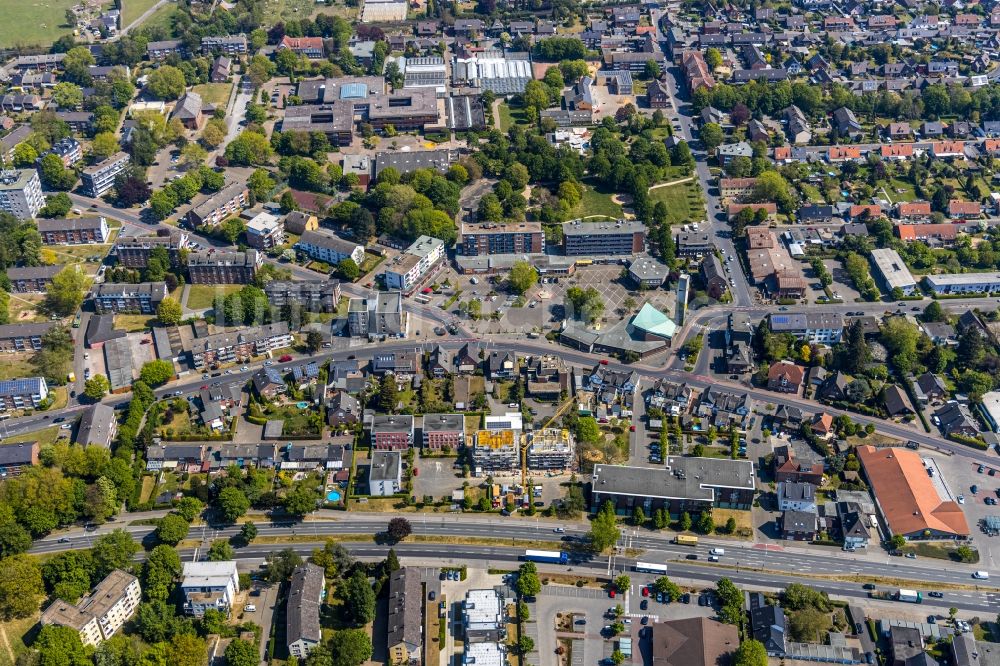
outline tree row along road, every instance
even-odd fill
[[[724,545],[726,552],[722,564],[728,567],[750,568],[820,579],[824,576],[892,578],[937,585],[972,585],[971,573],[977,567],[950,563],[946,566],[936,559],[907,560],[874,555],[846,555],[839,551],[813,551],[758,548],[753,543],[706,538],[697,548],[672,543],[673,534],[629,530],[631,547],[647,551],[639,560],[652,556],[654,561],[684,564],[691,554],[697,555],[700,562],[706,561],[711,547]],[[416,514],[408,516],[414,534],[435,537],[551,542],[550,548],[566,550],[584,562],[595,558],[583,548],[587,531],[579,522],[555,523],[512,518],[491,519],[465,513],[432,517]],[[344,514],[343,520],[312,520],[304,522],[256,523],[259,538],[314,538],[318,543],[329,537],[340,537],[384,533],[389,518],[373,518],[364,514]],[[91,533],[76,529],[37,541],[29,552],[39,554],[88,548],[96,537],[111,531],[117,525],[111,524]],[[219,528],[193,527],[187,539],[202,539],[207,542],[239,536],[241,525]],[[123,528],[139,542],[153,538],[154,526],[132,526]],[[553,525],[564,525],[565,533],[554,533]],[[686,564],[696,570],[704,570],[706,565]],[[244,557],[254,545],[237,551]],[[860,582],[847,583],[860,588]],[[57,539],[69,539],[63,544]]]

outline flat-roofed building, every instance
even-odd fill
[[[284,226],[281,220],[276,216],[266,212],[261,212],[247,222],[246,237],[248,246],[261,250],[269,249],[281,245],[285,242]]]
[[[166,282],[148,282],[139,284],[127,283],[100,283],[94,289],[93,303],[96,311],[100,314],[110,313],[121,314],[155,314],[158,306],[168,294]]]
[[[191,252],[188,256],[188,267],[189,283],[194,284],[248,284],[253,281],[257,271],[263,263],[263,256],[256,250],[250,249],[244,252],[220,251],[203,251]]]
[[[462,606],[462,618],[464,634],[468,643],[496,643],[503,642],[506,638],[506,620],[505,601],[495,587],[488,589],[472,589],[467,591]]]
[[[219,52],[231,55],[236,54],[246,54],[248,51],[248,41],[246,35],[241,33],[236,35],[212,36],[206,36],[201,38],[201,47],[203,52]]]
[[[769,316],[770,328],[773,333],[790,333],[798,339],[810,343],[831,345],[840,342],[844,327],[844,320],[842,314],[833,312],[790,313],[773,313]]]
[[[392,168],[402,175],[414,172],[419,169],[432,169],[444,174],[457,159],[457,151],[441,149],[439,150],[423,150],[403,152],[399,151],[378,153],[375,157],[375,181],[386,168]]]
[[[72,219],[41,219],[37,220],[38,229],[44,243],[49,244],[96,244],[108,242],[109,230],[106,220],[103,216],[92,216]]]
[[[264,325],[245,328],[235,331],[216,334],[196,339],[190,350],[193,365],[198,369],[220,363],[243,362],[272,350],[291,346],[293,339],[289,332],[288,323],[283,321]]]
[[[117,175],[126,169],[130,163],[130,156],[124,152],[119,152],[94,165],[81,170],[82,188],[83,195],[93,198],[99,197],[113,187]]]
[[[336,311],[341,294],[340,283],[336,280],[322,280],[318,279],[305,281],[270,281],[265,286],[264,291],[271,306],[281,308],[288,304],[293,304],[309,312],[322,312],[327,313]]]
[[[424,447],[434,450],[439,450],[447,445],[452,451],[458,451],[463,445],[465,441],[465,418],[463,414],[425,414],[422,423],[422,443]]]
[[[631,263],[628,270],[629,276],[633,282],[642,288],[647,289],[653,289],[658,288],[663,285],[669,275],[670,269],[663,263],[657,260],[647,256],[641,256]]]
[[[989,293],[1000,292],[1000,272],[989,272],[985,273],[969,273],[933,274],[925,276],[925,282],[928,287],[937,294]]]
[[[104,341],[102,348],[104,354],[106,371],[112,392],[130,388],[133,382],[134,376],[133,353],[127,338],[123,334],[118,337]],[[111,314],[105,318],[110,319]]]
[[[613,222],[589,222],[581,220],[574,220],[562,223],[562,229],[565,254],[569,256],[587,256],[630,255],[642,253],[645,246],[645,225],[638,221],[620,220]]]
[[[200,618],[208,608],[212,608],[228,614],[240,590],[239,575],[235,560],[234,561],[183,562],[182,579],[179,586],[184,603],[183,608],[186,613]]]
[[[138,579],[134,576],[116,568],[96,586],[93,591],[74,604],[58,599],[48,606],[41,616],[41,625],[49,625],[70,627],[78,632],[82,643],[86,646],[96,646],[115,635],[135,613],[141,601],[141,591]]]
[[[871,255],[877,271],[885,287],[890,291],[898,289],[905,295],[913,295],[917,289],[917,284],[903,260],[895,250],[889,248],[873,249]]]
[[[374,414],[367,423],[372,447],[378,450],[404,450],[410,448],[414,442],[414,417],[410,415]]]
[[[569,430],[556,428],[543,428],[532,432],[529,436],[526,454],[527,467],[532,470],[542,470],[569,469],[573,467],[575,456],[575,442]]]
[[[423,234],[402,253],[389,262],[385,269],[384,280],[387,289],[396,289],[404,291],[409,291],[418,286],[425,275],[445,257],[445,245],[443,241]]]
[[[370,339],[405,338],[408,333],[409,314],[402,310],[402,293],[397,291],[380,292],[369,298],[351,298],[348,307],[348,330],[351,337],[366,337]]]
[[[752,461],[705,458],[685,458],[669,456],[664,469],[596,464],[592,475],[592,509],[596,510],[610,500],[620,515],[631,515],[636,506],[648,513],[663,508],[673,517],[685,512],[698,513],[716,507],[749,510],[752,505],[755,493],[754,467]]]
[[[422,663],[423,623],[423,611],[424,607],[423,588],[419,571],[415,568],[404,567],[390,573],[389,580],[387,638],[387,644],[391,663],[418,666]]]
[[[391,496],[401,492],[402,487],[401,460],[401,452],[397,450],[390,451],[384,450],[372,452],[369,474],[369,495],[383,497]]]
[[[461,228],[461,253],[468,256],[504,254],[539,254],[545,251],[544,233],[539,222],[522,222],[499,224],[492,223],[471,225],[463,224]]]
[[[45,202],[38,173],[35,169],[0,170],[0,210],[7,212],[21,220],[35,218],[41,209],[45,206]]]

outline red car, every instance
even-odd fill
[[[600,362],[601,365],[608,365],[609,363],[610,362],[606,359],[601,359]]]
[[[286,354],[284,355],[283,355],[279,358],[279,362],[288,362],[292,360],[292,356]]]
[[[643,597],[648,597],[649,595],[649,588],[645,586],[644,585],[641,589],[641,593]]]
[[[614,588],[612,588],[609,590],[609,594],[610,598],[615,598],[616,596],[616,592]]]
[[[636,431],[636,427],[635,425],[631,425],[629,429],[631,433]]]
[[[430,294],[432,293],[432,289],[430,287],[426,287],[421,290],[422,295],[423,294]]]
[[[207,390],[208,388],[208,386],[206,385],[202,385],[200,388],[200,390]]]

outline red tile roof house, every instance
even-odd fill
[[[897,213],[899,218],[914,219],[926,218],[931,216],[931,207],[929,202],[923,201],[915,202],[900,202],[897,207]]]
[[[289,49],[299,54],[311,59],[322,59],[324,56],[324,46],[322,37],[294,37],[284,36],[277,49]]]
[[[954,218],[977,218],[981,216],[982,212],[982,208],[980,202],[968,202],[956,200],[949,201],[949,215]]]
[[[768,381],[767,386],[769,390],[785,393],[798,393],[804,378],[804,368],[795,364],[790,361],[778,361],[771,365],[768,372]]]

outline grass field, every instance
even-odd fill
[[[705,218],[704,204],[700,200],[697,190],[696,180],[680,184],[666,187],[661,187],[650,191],[649,197],[652,202],[662,201],[666,204],[668,211],[668,223],[673,224],[682,224]]]
[[[168,30],[171,26],[171,20],[177,9],[175,4],[167,3],[154,12],[142,25],[151,27],[160,26]]]
[[[0,666],[14,666],[17,657],[29,651],[28,644],[33,640],[34,632],[41,614],[36,613],[26,618],[0,623],[0,630],[5,636],[5,640],[0,641]]]
[[[55,443],[61,431],[60,426],[53,426],[44,429],[12,436],[4,439],[2,445],[6,445],[27,442],[38,441],[41,446]],[[0,428],[1,433],[3,428]]]
[[[191,310],[198,310],[212,307],[217,296],[223,297],[240,290],[240,285],[191,285],[187,303],[187,308]]]
[[[9,319],[10,323],[24,323],[48,321],[48,317],[43,314],[38,312],[36,308],[44,299],[40,294],[11,294],[9,301]]]
[[[352,19],[358,17],[358,7],[347,7],[344,2],[330,2],[330,4],[319,4],[311,0],[266,0],[263,4],[263,15],[264,23],[271,24],[282,21],[316,16],[320,14],[337,15],[347,19]]]
[[[156,320],[155,316],[149,315],[117,314],[114,318],[115,326],[128,332],[144,331],[150,328]]]
[[[574,210],[571,216],[582,218],[597,215],[602,215],[617,219],[623,216],[622,207],[613,201],[611,193],[604,192],[590,185],[586,185],[581,200]]]
[[[77,4],[72,0],[0,0],[4,21],[0,23],[0,47],[5,48],[19,46],[49,45],[62,35],[70,33],[72,29],[65,25],[65,10]]]
[[[18,353],[16,354],[5,354],[2,363],[0,363],[0,380],[7,380],[33,376],[37,374],[31,361],[32,354],[28,353]]]
[[[155,5],[157,0],[123,0],[122,5],[122,27],[128,26],[145,12]]]
[[[205,103],[220,105],[224,107],[228,102],[232,87],[232,83],[209,83],[207,84],[201,84],[193,87],[192,91],[200,95]]]

